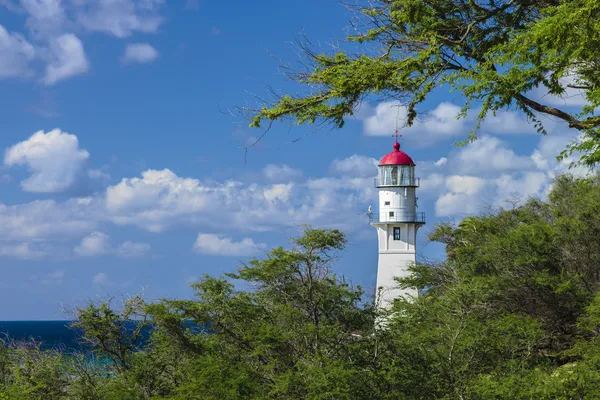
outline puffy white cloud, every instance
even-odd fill
[[[477,194],[486,184],[486,180],[473,176],[451,176],[446,179],[446,185],[449,190],[456,193],[463,193],[469,195]]]
[[[489,112],[485,120],[481,122],[480,132],[484,134],[496,134],[500,135],[523,134],[536,134],[537,132],[534,126],[525,116],[514,111],[503,110],[499,110],[494,114],[493,112]],[[469,113],[468,121],[474,121],[479,110],[475,110]]]
[[[76,75],[82,74],[88,71],[90,67],[82,41],[74,34],[84,30],[104,33],[121,38],[130,36],[136,32],[152,33],[157,31],[163,21],[160,12],[165,0],[17,0],[0,0],[0,6],[4,6],[9,11],[25,16],[25,28],[28,33],[28,39],[18,33],[10,33],[0,24],[0,79],[36,75],[40,75],[40,71],[32,71],[29,66],[36,58],[42,60],[45,65],[42,82],[48,86]],[[158,57],[158,53],[151,45],[144,43],[128,45],[122,60],[127,63],[133,62],[144,63],[152,61]]]
[[[486,204],[482,203],[478,197],[463,193],[455,193],[449,192],[440,196],[435,203],[435,208],[436,216],[440,217],[457,216],[461,216],[467,214],[474,214],[481,210]]]
[[[434,163],[435,166],[439,167],[443,166],[447,163],[448,159],[445,157],[443,157]]]
[[[121,61],[126,64],[137,63],[143,64],[151,62],[157,59],[159,55],[157,50],[148,43],[137,43],[133,44],[130,44],[126,46],[124,55],[122,56]]]
[[[447,167],[452,168],[462,173],[479,173],[493,171],[491,172],[510,170],[523,170],[533,168],[533,162],[529,156],[517,156],[513,150],[508,148],[506,143],[495,137],[486,135],[482,137],[462,148],[454,156]]]
[[[62,240],[80,236],[93,230],[102,216],[98,209],[99,203],[98,199],[83,198],[81,199],[72,199],[59,203],[53,200],[39,200],[28,203],[8,206],[0,203],[0,240],[12,240],[16,241],[57,239]]]
[[[49,61],[45,71],[45,75],[43,80],[46,85],[52,85],[60,81],[71,77],[80,74],[87,72],[89,68],[89,63],[84,49],[83,44],[79,38],[73,34],[63,34],[50,42],[49,51]]]
[[[194,251],[203,254],[223,256],[250,256],[256,254],[266,247],[266,245],[262,243],[256,243],[250,238],[243,238],[240,242],[235,242],[232,238],[220,235],[212,234],[200,233],[197,238],[193,246]]]
[[[302,171],[292,168],[287,165],[283,164],[278,165],[274,164],[269,164],[263,168],[263,173],[268,180],[275,182],[283,182],[291,180],[299,179],[302,175]]]
[[[137,258],[146,256],[150,252],[151,248],[150,244],[144,243],[137,243],[130,241],[126,241],[117,247],[116,252],[117,255],[124,258]]]
[[[91,234],[83,238],[80,244],[74,250],[75,254],[82,257],[89,257],[103,255],[114,255],[125,258],[137,258],[147,255],[151,248],[150,244],[142,243],[135,243],[131,241],[127,241],[116,247],[112,246],[110,237],[102,232],[92,232]]]
[[[26,25],[34,35],[42,39],[51,36],[56,36],[63,30],[68,23],[65,9],[61,0],[20,0],[21,6],[28,15],[26,21]]]
[[[516,175],[504,174],[495,180],[495,182],[497,188],[496,203],[501,203],[507,199],[526,199],[530,197],[544,197],[551,184],[551,178],[547,173],[534,171],[531,171]]]
[[[107,254],[110,250],[110,237],[102,232],[93,232],[88,236],[84,237],[81,242],[80,245],[75,248],[74,251],[78,256],[88,257]]]
[[[265,199],[270,203],[278,201],[286,203],[289,202],[291,193],[294,186],[293,182],[286,184],[276,184],[266,188],[263,191]]]
[[[165,0],[72,0],[76,7],[76,19],[79,24],[88,30],[107,33],[120,38],[128,37],[135,32],[152,33],[157,31],[163,20],[159,13],[160,9]]]
[[[5,150],[4,165],[9,166],[25,165],[30,171],[32,175],[21,183],[22,189],[29,192],[46,193],[54,193],[66,191],[79,179],[84,172],[84,168],[89,156],[88,151],[79,148],[79,142],[75,135],[63,132],[57,128],[47,133],[40,131],[33,134],[30,138]]]
[[[461,108],[450,103],[443,102],[430,112],[419,117],[411,127],[404,127],[401,131],[406,141],[424,146],[430,145],[435,142],[461,134],[469,134],[465,129],[465,123],[464,119],[457,119]],[[398,102],[392,101],[379,103],[375,108],[371,114],[363,118],[363,126],[365,134],[376,136],[387,136],[392,134],[395,130],[397,125],[401,128],[405,125],[407,118],[407,107],[401,106]]]
[[[357,177],[372,177],[376,175],[377,171],[378,159],[356,154],[342,160],[338,159],[332,161],[330,168],[333,172],[345,175],[349,175]]]
[[[396,101],[381,102],[374,108],[367,105],[362,105],[355,115],[363,124],[364,134],[372,136],[389,136],[399,127],[404,140],[414,146],[423,147],[431,146],[443,140],[458,137],[466,138],[471,133],[480,109],[471,109],[465,117],[458,118],[462,107],[446,102],[441,102],[432,111],[421,113],[411,127],[405,126],[407,119],[407,108]],[[490,111],[486,118],[481,124],[479,132],[485,134],[512,135],[517,134],[533,134],[537,132],[535,128],[522,113],[506,110],[499,110],[494,113]],[[544,123],[548,130],[552,129],[558,124],[553,119],[545,118]]]
[[[0,27],[0,79],[18,77],[30,75],[31,71],[28,64],[36,57],[36,50],[33,45],[28,42],[22,35],[8,32],[1,24]]]
[[[13,248],[24,243],[36,244],[40,241],[70,241],[70,250],[79,241],[75,254],[91,256],[97,254],[125,257],[139,257],[151,251],[149,244],[129,242],[113,245],[108,236],[99,232],[100,226],[109,228],[111,224],[134,226],[153,232],[159,232],[176,227],[192,226],[206,232],[230,229],[236,232],[271,231],[307,224],[341,229],[349,232],[370,229],[363,214],[369,204],[376,204],[377,194],[371,177],[376,173],[375,158],[355,155],[344,159],[333,161],[329,169],[338,176],[306,179],[282,166],[270,166],[262,171],[262,178],[272,176],[269,183],[247,183],[236,181],[218,182],[179,176],[170,170],[147,170],[138,177],[129,177],[90,197],[59,202],[48,200],[13,206],[0,205],[0,238]],[[436,160],[417,162],[417,174],[423,178],[419,190],[419,206],[435,205],[436,216],[456,216],[484,211],[486,206],[503,205],[506,198],[534,196],[546,196],[552,177],[566,167],[554,160],[555,152],[565,141],[565,135],[560,140],[542,137],[535,151],[529,156],[515,154],[506,143],[496,138],[484,136],[479,140]],[[211,235],[201,237],[201,251],[209,242],[213,248],[249,245],[249,241],[236,241],[227,236]],[[77,141],[69,137],[71,153],[81,152]],[[286,174],[289,179],[286,183],[275,182]],[[29,245],[29,250],[39,250],[36,246]],[[13,156],[18,160],[24,156]]]
[[[230,181],[220,183],[180,177],[169,170],[149,170],[142,173],[141,178],[127,178],[107,189],[106,198],[107,215],[110,220],[121,225],[135,225],[154,232],[160,232],[173,225],[182,224],[200,225],[212,228],[218,228],[226,224],[245,230],[270,230],[285,226],[291,227],[306,223],[350,228],[355,223],[348,216],[363,208],[363,201],[372,201],[374,193],[372,180],[356,178],[322,179],[311,179],[301,183],[259,185]]]
[[[477,195],[483,190],[487,183],[486,180],[473,176],[450,176],[445,178],[446,187],[448,191],[440,196],[435,203],[436,216],[448,216],[472,213],[477,212],[481,199]]]

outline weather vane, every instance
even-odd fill
[[[393,136],[396,138],[396,142],[398,142],[398,138],[403,136],[400,133],[399,135],[399,130],[397,129],[396,128],[395,133]]]
[[[396,140],[396,142],[398,142],[398,138],[403,136],[400,134],[399,133],[399,126],[400,112],[400,108],[398,107],[396,118],[396,125],[395,134],[392,136],[395,136]]]

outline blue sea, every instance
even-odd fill
[[[41,345],[42,349],[52,349],[63,350],[68,352],[77,351],[86,352],[90,350],[81,339],[83,334],[82,330],[71,326],[73,321],[62,320],[58,321],[0,321],[0,344],[7,339],[19,341],[29,341],[33,340]],[[143,329],[140,338],[139,346],[144,346],[148,341],[152,332],[152,326],[148,326]],[[211,333],[208,327],[195,325],[192,322],[183,324],[197,333]],[[132,321],[126,324],[126,330],[133,329],[136,323]]]
[[[85,346],[80,340],[82,332],[78,329],[71,327],[71,321],[0,321],[0,339],[4,339],[8,338],[19,341],[27,341],[34,340],[40,343],[44,349],[61,349],[86,351]]]

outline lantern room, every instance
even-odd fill
[[[400,145],[397,141],[394,145],[394,151],[383,157],[379,165],[378,177],[376,179],[376,187],[384,187],[388,186],[397,187],[419,187],[419,180],[415,178],[415,165],[412,159],[404,152],[400,150]]]
[[[411,158],[404,152],[400,150],[400,144],[396,141],[393,146],[394,150],[382,158],[378,167],[378,175],[375,181],[375,185],[379,190],[379,214],[372,214],[372,223],[424,223],[424,213],[417,212],[418,204],[417,206],[416,189],[420,183],[419,179],[415,177],[415,164]]]

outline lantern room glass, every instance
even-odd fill
[[[415,182],[414,173],[414,166],[408,165],[385,165],[379,167],[379,184],[382,186],[413,186]]]

